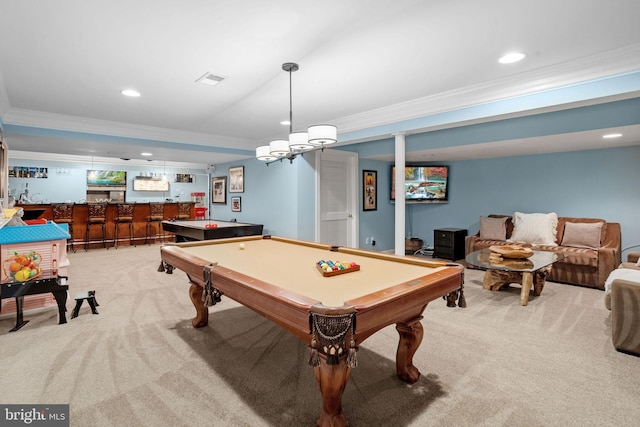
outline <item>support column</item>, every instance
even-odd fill
[[[402,132],[393,134],[395,138],[395,223],[395,255],[405,255],[405,244],[406,224],[405,226],[406,211],[404,194],[405,180],[404,172],[405,166],[405,137],[406,133]]]

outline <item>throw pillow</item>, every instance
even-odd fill
[[[525,243],[543,245],[557,246],[556,239],[556,234],[558,222],[558,217],[556,213],[535,213],[527,214],[519,212],[514,212],[514,229],[509,241],[516,243]]]
[[[480,217],[480,239],[497,240],[506,240],[506,222],[507,218]]]
[[[596,249],[600,247],[600,236],[603,223],[601,222],[587,223],[579,223],[567,222],[564,229],[564,233],[561,245],[582,248],[592,248]]]

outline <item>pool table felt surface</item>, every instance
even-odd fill
[[[426,262],[422,265],[417,265],[367,256],[365,251],[352,250],[354,253],[332,252],[327,245],[324,249],[267,239],[258,238],[245,240],[227,239],[177,245],[189,254],[217,264],[222,267],[316,300],[328,307],[341,307],[347,302],[369,294],[382,291],[392,293],[391,287],[408,282],[413,287],[421,277],[433,274],[448,268],[444,266],[428,267]],[[360,265],[360,270],[325,278],[315,265],[321,260],[329,261],[354,262]],[[244,244],[244,249],[240,249],[240,243]]]

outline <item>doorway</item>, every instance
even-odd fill
[[[358,241],[358,215],[357,180],[358,159],[357,154],[339,150],[325,150],[317,152],[316,160],[318,175],[318,189],[317,193],[318,218],[316,234],[318,242],[339,246],[357,247]]]

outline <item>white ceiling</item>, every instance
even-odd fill
[[[452,109],[640,70],[640,2],[636,0],[518,0],[427,0],[312,1],[302,0],[173,1],[169,0],[103,1],[63,0],[37,3],[0,0],[0,116],[5,128],[5,136],[12,150],[98,157],[141,159],[140,151],[151,151],[154,160],[210,164],[227,162],[250,156],[256,147],[288,133],[288,128],[279,124],[289,113],[289,79],[280,64],[290,61],[300,63],[300,70],[293,74],[293,106],[295,130],[317,123],[335,123],[341,135]],[[461,154],[481,156],[525,154],[533,146],[520,139],[475,147],[432,150],[427,154],[435,160],[455,160]],[[564,148],[583,149],[602,144],[599,133],[563,135]],[[517,49],[529,55],[520,64],[500,65],[496,58]],[[228,78],[214,88],[194,82],[208,71]],[[640,144],[640,130],[630,126],[622,144]],[[546,137],[536,144],[534,150],[564,151]],[[119,92],[126,87],[141,91],[141,98],[125,98]],[[432,100],[429,108],[415,110],[416,100]]]

